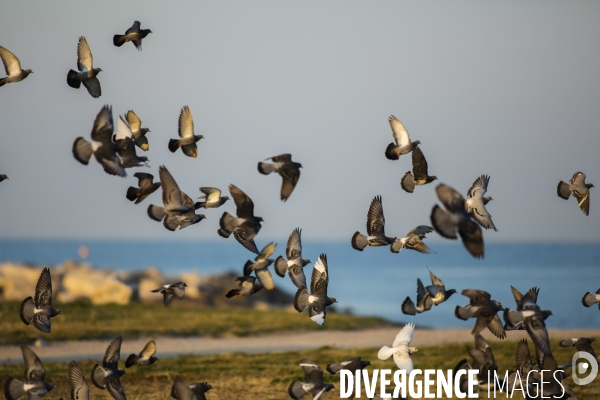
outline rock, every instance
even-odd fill
[[[79,299],[89,299],[94,305],[111,303],[122,304],[129,304],[133,293],[133,289],[118,279],[114,273],[106,272],[101,270],[97,270],[81,265],[75,268],[71,268],[64,273],[62,283],[63,290],[59,294],[58,299],[63,302],[67,302]]]
[[[202,295],[199,289],[199,287],[202,281],[200,275],[196,272],[186,272],[181,274],[180,281],[186,283],[187,285],[185,292],[185,298],[195,300],[201,299]]]
[[[139,301],[144,302],[163,302],[163,296],[159,293],[152,293],[151,291],[164,285],[163,280],[156,280],[148,278],[141,278],[138,283],[138,295]]]
[[[34,297],[36,285],[42,271],[42,267],[33,267],[22,265],[18,265],[10,263],[0,264],[0,299],[5,300],[17,300],[21,301],[30,296]],[[60,285],[58,276],[53,269],[51,272],[53,288],[55,293],[59,290]]]

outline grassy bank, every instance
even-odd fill
[[[131,368],[121,380],[129,400],[142,399],[162,399],[169,398],[169,392],[174,376],[181,375],[189,382],[207,381],[215,387],[207,395],[207,399],[288,399],[287,388],[292,380],[304,378],[298,363],[301,358],[306,357],[318,362],[323,368],[329,363],[336,362],[359,355],[371,361],[373,366],[368,369],[379,368],[395,369],[395,365],[392,360],[380,361],[376,356],[378,349],[342,349],[322,348],[317,350],[273,353],[269,354],[246,354],[240,353],[220,355],[194,356],[184,356],[161,359],[152,366]],[[415,368],[451,369],[461,359],[467,357],[466,345],[446,345],[423,347],[413,357]],[[56,384],[57,388],[51,392],[48,398],[69,398],[66,363],[46,363],[47,378]],[[514,350],[518,342],[493,342],[492,346],[500,370],[514,368]],[[583,387],[575,387],[576,393],[584,399],[600,399],[600,378],[591,384]],[[573,350],[558,347],[558,341],[553,341],[552,345],[557,361],[561,363],[571,359]],[[8,376],[22,376],[22,366],[0,366],[0,379],[4,382]],[[325,380],[334,384],[336,388],[323,398],[332,399],[339,398],[339,375],[332,376],[325,372]],[[91,397],[95,399],[110,399],[108,393],[91,386]],[[79,363],[88,379],[95,361],[83,361]],[[481,393],[480,398],[487,398],[487,393]],[[496,398],[505,398],[502,394],[498,393]],[[513,398],[521,398],[518,391]],[[569,377],[567,383],[573,384]],[[122,354],[122,360],[128,355]]]
[[[324,327],[319,326],[309,319],[306,314],[300,314],[293,310],[260,310],[241,308],[218,309],[202,307],[190,302],[174,300],[168,309],[161,304],[148,304],[132,303],[128,305],[110,305],[94,306],[86,302],[53,305],[65,313],[52,318],[52,334],[41,333],[31,325],[27,326],[19,319],[19,302],[0,302],[0,344],[12,344],[29,343],[38,338],[51,341],[86,339],[111,339],[118,333],[130,338],[149,335],[158,336],[241,336],[288,331],[303,331],[328,329],[349,330],[393,326],[394,324],[381,318],[356,316],[329,312],[327,316],[327,322]]]

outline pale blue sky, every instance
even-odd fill
[[[436,183],[417,188],[413,195],[400,190],[399,180],[410,167],[410,155],[392,163],[383,154],[392,137],[387,119],[392,113],[404,123],[414,140],[420,140],[432,174],[464,194],[479,174],[491,174],[489,193],[495,200],[487,206],[500,232],[485,231],[485,241],[530,240],[600,240],[600,189],[591,189],[590,217],[584,217],[574,200],[564,201],[556,196],[556,184],[581,169],[600,188],[600,45],[600,3],[591,1],[516,1],[494,2],[450,1],[339,1],[165,2],[161,1],[37,2],[6,1],[0,14],[0,44],[19,56],[23,68],[35,71],[25,81],[0,88],[0,173],[7,173],[11,180],[0,183],[0,238],[169,238],[221,240],[216,233],[222,211],[234,212],[233,201],[218,210],[206,210],[207,220],[179,232],[169,232],[145,214],[149,203],[160,204],[160,191],[136,207],[124,198],[136,170],[157,174],[158,165],[165,164],[184,191],[194,198],[200,194],[197,187],[237,185],[255,200],[256,213],[265,219],[260,236],[284,243],[294,226],[303,227],[303,239],[348,239],[357,230],[364,231],[368,206],[374,195],[382,195],[388,235],[401,236],[417,225],[429,224]],[[130,169],[126,179],[106,175],[94,159],[86,168],[72,157],[71,145],[77,136],[89,137],[94,118],[104,104],[112,104],[115,118],[132,108],[150,130],[150,169]],[[76,46],[80,35],[87,36],[104,94],[98,100],[66,84],[66,72],[76,66]],[[280,177],[259,175],[256,162],[287,151],[304,166],[298,186],[286,204],[279,200]],[[189,104],[197,133],[203,135],[197,160],[167,151],[168,139],[176,137],[179,110]],[[112,46],[112,35],[124,32],[136,19],[154,32],[144,39],[141,53],[129,43],[120,48]]]

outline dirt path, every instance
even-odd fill
[[[211,338],[172,338],[168,337],[156,338],[159,358],[187,354],[212,354],[238,352],[260,353],[265,352],[300,350],[329,346],[337,348],[352,348],[379,347],[386,344],[390,346],[399,328],[385,328],[359,331],[333,331],[289,333],[249,337]],[[34,349],[43,361],[59,361],[92,359],[101,360],[110,340],[88,340],[51,343]],[[412,343],[415,347],[450,343],[465,343],[473,340],[469,329],[416,329]],[[565,339],[577,337],[600,337],[600,329],[581,329],[563,330],[549,329],[550,337],[554,339]],[[0,346],[0,362],[5,363],[9,360],[13,363],[22,363],[20,346]],[[121,356],[139,352],[150,338],[127,340],[122,343]],[[527,335],[526,331],[508,332],[508,340],[519,340]],[[486,330],[482,333],[487,340],[498,340]]]

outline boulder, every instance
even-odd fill
[[[63,302],[67,302],[79,299],[88,299],[94,304],[105,304],[109,303],[126,304],[130,302],[133,293],[133,289],[118,279],[115,273],[90,268],[84,265],[81,265],[76,268],[71,268],[66,271],[63,276],[62,285],[63,290],[59,294],[58,299]]]
[[[35,288],[43,268],[41,267],[34,267],[23,265],[18,265],[10,263],[0,264],[0,299],[5,300],[16,300],[23,301],[26,297],[35,295]],[[59,278],[55,271],[51,269],[51,274],[54,294],[58,291],[60,287]]]

